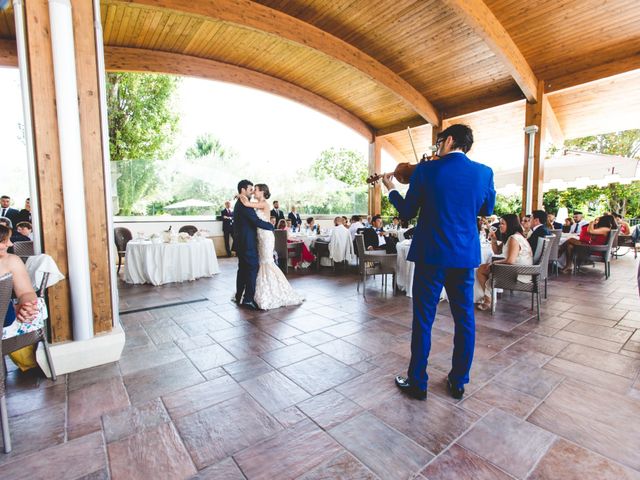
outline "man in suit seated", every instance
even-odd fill
[[[11,238],[11,242],[13,243],[17,242],[32,241],[32,225],[28,222],[21,222],[16,225]]]
[[[574,211],[573,216],[573,220],[574,222],[569,229],[569,233],[580,234],[582,227],[589,224],[589,222],[583,218],[583,213],[579,211]]]
[[[380,215],[374,215],[371,220],[372,224],[372,228],[366,228],[363,233],[364,236],[365,246],[368,250],[383,250],[387,253],[392,254],[397,252],[396,248],[398,240],[397,237],[390,236],[384,231],[382,219]]]
[[[284,220],[285,218],[284,212],[279,208],[279,202],[278,200],[274,200],[273,205],[273,207],[270,213],[270,216],[275,217],[276,221],[276,225],[280,220]]]
[[[299,231],[302,224],[301,216],[297,213],[295,205],[291,207],[291,212],[289,212],[288,217],[288,218],[291,222],[292,231]]]
[[[532,212],[531,225],[531,235],[529,236],[528,241],[532,249],[533,255],[535,259],[538,244],[538,240],[547,236],[551,234],[546,226],[546,222],[548,217],[546,212],[542,210],[536,210]]]

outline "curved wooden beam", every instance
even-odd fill
[[[105,46],[105,61],[106,69],[110,71],[123,71],[164,73],[197,77],[237,84],[264,91],[290,99],[314,109],[346,125],[367,139],[370,144],[374,139],[373,129],[359,118],[350,112],[322,97],[293,84],[280,79],[244,68],[219,62],[181,54],[134,48]]]
[[[16,40],[0,39],[0,67],[18,67]]]
[[[119,3],[148,6],[156,9],[160,8],[207,18],[212,18],[276,36],[316,50],[334,59],[344,63],[360,71],[375,82],[389,90],[413,109],[431,124],[440,125],[438,111],[420,92],[397,74],[374,58],[350,44],[321,29],[282,12],[249,0],[226,0],[204,1],[174,0],[117,0],[113,3]]]

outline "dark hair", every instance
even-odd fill
[[[11,229],[13,228],[13,225],[10,219],[6,217],[0,217],[0,224],[6,224],[7,227]]]
[[[309,224],[311,224],[314,220],[314,218],[313,217],[309,217],[306,219],[306,223]]]
[[[438,142],[446,140],[450,135],[453,139],[453,149],[460,149],[466,154],[471,148],[474,141],[472,129],[468,126],[463,124],[454,124],[449,127],[437,135],[437,140]]]
[[[372,221],[372,223],[377,221],[378,219],[382,219],[381,215],[374,215],[372,218],[371,223]]]
[[[287,223],[285,219],[281,219],[278,223],[277,228],[278,230],[285,229],[286,229],[287,225]]]
[[[543,226],[547,221],[547,213],[543,210],[534,210],[532,213],[532,217],[539,220],[539,221]]]
[[[263,191],[264,197],[265,199],[269,199],[271,195],[270,194],[269,187],[265,184],[259,183],[261,184],[255,184],[255,188],[259,189],[262,193]]]
[[[622,215],[621,215],[618,213],[613,213],[612,216],[613,214],[614,218],[621,219],[623,218]]]
[[[523,234],[523,230],[520,224],[519,217],[515,214],[507,214],[502,216],[502,220],[506,223],[507,228],[505,233],[503,236],[505,243],[512,234],[518,233]]]
[[[359,222],[361,221],[361,217],[358,215],[353,215],[351,218],[351,223]]]
[[[395,216],[391,219],[394,220],[398,220],[399,221],[400,220],[399,217]]]
[[[0,199],[10,199],[10,197],[6,195],[2,195],[1,197],[0,195]]]
[[[404,228],[408,228],[409,225],[409,221],[407,220],[401,220],[401,227]]]
[[[19,228],[27,228],[31,230],[32,230],[32,226],[30,222],[24,221],[22,222],[20,222],[14,227]]]
[[[4,242],[7,238],[10,238],[12,233],[12,229],[4,225],[0,225],[0,242]]]
[[[253,186],[253,183],[250,181],[245,179],[240,181],[237,186],[238,192],[239,194],[241,191],[241,190],[246,188],[249,186]]]
[[[582,215],[584,214],[580,211],[575,211],[574,210],[573,215]]]
[[[596,224],[596,228],[601,228],[606,227],[612,229],[617,228],[617,225],[613,216],[611,215],[605,215],[601,217],[600,218]]]

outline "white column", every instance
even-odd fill
[[[93,338],[93,324],[88,243],[81,141],[72,14],[70,0],[49,0],[50,21],[57,113],[60,147],[66,233],[73,332],[74,341]]]
[[[39,195],[38,191],[35,158],[33,132],[33,126],[31,112],[31,101],[29,77],[29,68],[27,60],[26,43],[23,3],[23,0],[13,0],[15,26],[16,30],[16,41],[23,111],[25,139],[27,154],[27,162],[29,182],[31,213],[31,220],[33,228],[33,238],[34,252],[38,254],[42,253],[41,232],[41,228],[39,214]]]
[[[532,213],[533,197],[533,187],[534,165],[535,136],[538,131],[538,127],[534,125],[523,128],[528,137],[528,157],[527,166],[526,189],[526,195],[525,214],[529,215]]]

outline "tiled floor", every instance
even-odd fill
[[[393,376],[407,369],[411,321],[411,299],[382,292],[378,281],[370,281],[366,303],[356,292],[354,275],[327,271],[290,276],[292,284],[308,298],[302,307],[255,313],[240,310],[229,301],[234,289],[235,260],[221,259],[221,275],[187,284],[158,287],[121,285],[121,309],[129,310],[203,299],[197,302],[122,315],[128,341],[120,362],[64,376],[53,383],[33,373],[22,374],[11,368],[8,377],[8,404],[14,451],[8,455],[0,454],[0,478],[129,479],[404,479],[623,479],[640,478],[640,300],[635,282],[635,261],[629,255],[614,262],[611,279],[605,282],[601,269],[551,279],[540,323],[533,318],[527,295],[503,296],[496,316],[478,312],[476,355],[466,396],[459,402],[448,396],[443,383],[450,364],[453,326],[447,303],[441,303],[433,334],[428,401],[420,402],[402,397],[393,384]]]

